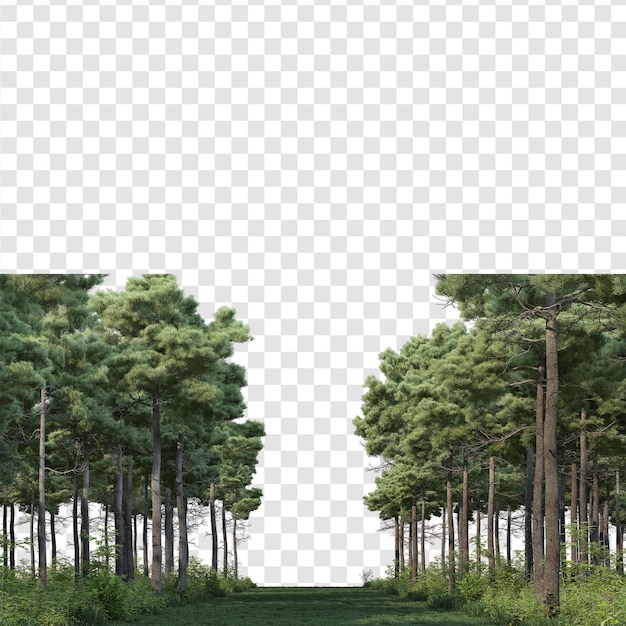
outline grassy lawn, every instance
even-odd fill
[[[489,626],[484,622],[458,613],[431,611],[421,602],[410,601],[376,591],[362,588],[305,588],[267,587],[229,595],[224,598],[214,598],[210,602],[169,609],[157,616],[147,616],[131,623],[154,626],[255,625],[287,626],[310,625],[314,626],[343,625],[349,626],[366,625],[378,626],[402,624],[406,625],[425,624],[443,626]],[[109,626],[120,626],[126,622],[109,622]]]

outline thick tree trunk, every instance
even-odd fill
[[[216,571],[218,570],[218,543],[217,528],[215,504],[215,483],[211,482],[210,486],[209,499],[210,517],[212,540],[212,569]]]
[[[161,467],[161,440],[160,417],[160,398],[157,392],[152,399],[152,414],[153,458],[151,480],[152,508],[152,565],[151,578],[152,588],[158,596],[162,594],[162,565],[161,518],[161,493],[160,489]]]
[[[544,433],[545,514],[545,539],[546,543],[545,560],[545,603],[547,615],[551,617],[558,615],[560,608],[560,545],[559,522],[558,442],[557,437],[558,413],[559,379],[557,335],[557,319],[554,293],[550,292],[546,297],[547,312],[546,331],[546,389]]]
[[[588,531],[589,527],[588,520],[588,486],[587,479],[588,463],[587,440],[586,421],[587,415],[586,410],[584,407],[581,411],[580,451],[579,488],[579,513],[578,536],[580,549],[579,550],[579,563],[585,566],[588,561]],[[586,570],[583,566],[581,573],[582,579],[586,578]]]
[[[174,534],[173,517],[174,519],[173,507],[171,497],[171,490],[168,486],[165,491],[165,504],[164,508],[165,514],[164,518],[165,528],[164,563],[164,576],[168,580],[173,570],[174,558]]]
[[[133,580],[135,576],[135,567],[133,549],[133,462],[131,457],[129,462],[125,484],[124,514],[125,526],[125,533],[124,531],[125,543],[123,547],[125,552],[126,580]]]
[[[530,582],[533,574],[533,544],[532,521],[533,495],[534,465],[534,460],[533,449],[527,450],[525,489],[524,521],[525,549],[525,573],[527,582]]]
[[[90,464],[89,451],[86,442],[83,442],[83,458],[84,464],[81,503],[81,572],[83,577],[87,577],[89,573],[90,563],[90,531],[89,508],[90,469]]]
[[[487,534],[488,566],[490,579],[495,575],[495,561],[494,538],[494,510],[495,488],[495,460],[493,456],[489,456],[488,506],[487,517]]]
[[[450,444],[449,449],[448,467],[446,484],[447,494],[448,530],[448,591],[451,596],[455,593],[455,544],[454,521],[452,482],[453,448]]]
[[[576,461],[573,461],[571,465],[571,491],[570,514],[571,539],[570,558],[572,563],[574,564],[578,562],[578,545],[579,541],[578,524],[578,467]]]
[[[45,525],[45,452],[46,430],[46,392],[44,387],[41,392],[39,451],[39,490],[38,513],[38,552],[39,578],[40,586],[45,589],[47,584],[47,559],[46,548]]]
[[[543,501],[544,461],[544,450],[545,394],[545,356],[539,367],[536,386],[536,424],[535,463],[532,505],[532,541],[533,557],[534,589],[537,597],[543,599],[545,595],[544,584],[545,573],[544,550],[544,524]]]
[[[121,444],[117,446],[117,465],[114,492],[114,514],[115,532],[116,554],[115,574],[118,576],[123,576],[127,573],[126,553],[125,548],[126,542],[123,511],[123,458],[122,454],[123,450]]]
[[[179,558],[178,575],[178,595],[183,598],[186,588],[186,579],[188,559],[188,536],[187,527],[186,504],[184,493],[183,472],[184,448],[184,436],[181,432],[178,436],[176,459],[176,476],[177,504],[179,535],[179,550],[178,554]]]

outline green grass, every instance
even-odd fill
[[[208,602],[167,609],[158,615],[147,616],[131,621],[136,625],[165,626],[198,626],[219,625],[226,626],[247,625],[296,626],[301,625],[320,626],[337,625],[354,626],[369,625],[376,626],[425,624],[439,626],[487,626],[486,622],[459,613],[434,611],[427,608],[426,603],[411,601],[366,588],[309,588],[265,587],[213,599]],[[109,626],[120,626],[129,622],[108,622]]]

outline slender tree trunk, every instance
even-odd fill
[[[455,593],[455,544],[454,521],[452,482],[453,450],[452,444],[449,448],[448,468],[446,485],[447,491],[448,527],[448,556],[449,562],[448,585],[448,591],[451,596]]]
[[[184,492],[183,473],[184,447],[184,436],[181,432],[178,436],[176,459],[176,475],[177,503],[179,534],[179,541],[178,596],[183,597],[186,589],[186,581],[188,558],[188,537],[187,526],[186,503]]]
[[[501,555],[500,542],[500,529],[499,525],[500,521],[500,513],[499,506],[495,503],[494,520],[494,544],[496,563],[498,563],[500,559]]]
[[[495,479],[495,460],[493,456],[489,456],[489,483],[488,488],[487,535],[487,542],[489,569],[490,580],[495,574],[495,561],[494,538],[494,513]]]
[[[74,476],[74,484],[72,506],[72,524],[74,544],[74,565],[75,577],[77,580],[80,576],[81,569],[80,558],[80,538],[78,518],[78,502],[79,498],[78,479],[76,473]]]
[[[397,514],[394,518],[394,576],[396,579],[399,575],[400,559],[400,538],[399,517]]]
[[[624,570],[623,555],[623,536],[621,520],[621,498],[620,475],[619,467],[616,471],[616,567],[617,571],[623,574]]]
[[[578,550],[579,536],[578,529],[578,467],[576,461],[573,461],[571,465],[571,492],[570,515],[571,539],[571,552],[570,557],[572,564],[578,563]]]
[[[604,558],[603,559],[603,563],[605,567],[610,567],[609,533],[609,502],[608,497],[604,501],[603,506],[601,539],[602,541]]]
[[[138,525],[137,527],[138,521],[138,515],[136,512],[133,516],[134,537],[133,546],[133,556],[134,570],[138,570]]]
[[[479,499],[478,506],[476,513],[476,559],[478,567],[479,574],[480,576],[481,570],[482,549],[481,542],[481,502]]]
[[[446,544],[447,528],[446,524],[447,514],[447,508],[444,507],[442,510],[442,529],[441,552],[441,567],[445,570],[446,556]]]
[[[125,523],[125,542],[124,547],[125,551],[126,581],[133,580],[135,576],[135,567],[133,555],[133,462],[131,457],[128,465],[125,489],[125,509],[124,513]]]
[[[412,499],[412,509],[411,513],[412,519],[412,545],[413,559],[411,573],[412,580],[415,582],[417,579],[418,546],[417,525],[417,497],[414,495]]]
[[[116,554],[116,561],[115,572],[117,576],[123,576],[127,573],[126,552],[125,548],[126,542],[123,511],[123,449],[121,444],[117,445],[117,466],[114,490],[114,512],[115,532]]]
[[[89,450],[86,442],[83,442],[83,459],[84,463],[81,505],[81,572],[83,577],[88,577],[90,566],[90,543],[89,539],[90,533],[89,506],[90,468]]]
[[[506,532],[507,542],[507,551],[506,556],[507,564],[510,565],[512,560],[512,548],[511,544],[512,528],[512,509],[510,503],[507,507],[507,528]]]
[[[593,463],[592,467],[593,477],[592,483],[593,487],[592,502],[592,509],[590,535],[590,539],[593,546],[592,555],[592,561],[594,565],[600,565],[600,553],[599,518],[600,513],[599,500],[600,496],[599,491],[599,481],[597,465],[597,452],[594,451],[593,458]]]
[[[144,493],[143,516],[142,541],[143,545],[143,572],[145,577],[149,577],[148,554],[148,518],[149,482],[150,478],[148,473],[144,480]]]
[[[110,566],[110,554],[109,547],[110,543],[109,536],[109,524],[110,508],[109,503],[107,498],[104,505],[104,536],[105,556],[105,560],[107,571],[109,570]]]
[[[12,503],[10,506],[9,531],[9,540],[10,544],[9,559],[9,568],[14,571],[15,567],[15,551],[16,547],[15,524],[15,505]]]
[[[233,543],[233,551],[234,573],[234,579],[237,580],[238,578],[238,565],[237,542],[237,520],[234,516],[232,519],[233,523],[233,537],[232,535]]]
[[[531,581],[533,570],[533,544],[532,521],[533,499],[534,461],[533,449],[529,449],[527,452],[525,486],[524,524],[525,534],[525,573],[527,582]]]
[[[459,527],[460,557],[460,570],[462,575],[469,571],[469,529],[468,525],[469,519],[469,480],[468,463],[466,446],[464,446],[463,453],[463,463],[462,474],[463,478],[462,497],[462,503]]]
[[[588,488],[587,477],[588,465],[587,436],[586,423],[587,413],[585,407],[581,411],[580,454],[580,460],[579,497],[580,501],[579,510],[579,543],[580,547],[579,552],[579,563],[585,566],[588,561]],[[586,579],[586,570],[583,566],[581,573],[582,578]]]
[[[165,521],[165,535],[164,558],[164,576],[168,580],[173,570],[174,556],[174,535],[173,518],[174,518],[172,501],[171,500],[171,490],[169,487],[165,489]]]
[[[30,525],[30,546],[31,568],[31,573],[33,580],[35,577],[35,571],[36,573],[35,564],[35,521],[35,497],[34,495],[31,496]]]
[[[400,517],[400,571],[404,573],[405,567],[405,522],[403,517]]]
[[[222,505],[222,523],[223,545],[223,575],[226,579],[228,572],[228,538],[226,520],[226,504],[223,500]]]
[[[409,572],[413,572],[414,557],[413,548],[414,544],[413,539],[413,529],[412,516],[409,520],[408,552]]]
[[[536,429],[535,464],[532,505],[532,536],[534,583],[535,594],[538,598],[545,599],[544,579],[545,575],[544,530],[543,496],[544,466],[544,452],[545,392],[545,355],[539,367],[536,388]]]
[[[46,392],[45,387],[41,389],[39,453],[39,491],[38,514],[38,542],[39,576],[40,586],[45,589],[47,584],[47,561],[46,548],[45,525],[45,452],[46,430]]]
[[[210,517],[212,540],[212,567],[216,572],[218,569],[218,548],[217,527],[215,505],[215,484],[213,481],[210,485],[209,499]]]
[[[426,500],[424,494],[422,498],[421,521],[421,536],[420,534],[421,542],[421,573],[422,577],[425,577],[426,571],[426,550],[425,552],[426,542],[425,538],[426,532]]]
[[[161,493],[160,489],[161,467],[161,440],[160,417],[160,397],[158,393],[154,393],[152,402],[153,458],[151,480],[152,506],[152,567],[151,578],[152,588],[158,596],[162,594],[162,566],[161,519]]]
[[[57,560],[57,543],[56,539],[55,518],[55,514],[52,512],[50,512],[50,525],[51,547],[51,560],[52,564],[55,564]]]
[[[8,566],[8,551],[9,547],[8,536],[8,505],[3,503],[3,525],[2,530],[3,536],[2,540],[3,554],[3,565],[6,569]]]
[[[544,431],[545,513],[545,538],[546,542],[545,561],[545,603],[547,615],[551,617],[558,615],[560,608],[560,544],[559,521],[558,446],[557,434],[558,414],[559,379],[557,336],[557,319],[554,293],[550,292],[546,297],[547,312],[546,331],[546,399]]]

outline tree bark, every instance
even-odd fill
[[[454,517],[453,504],[452,481],[453,451],[452,445],[450,445],[449,450],[448,467],[446,484],[447,494],[448,530],[448,563],[449,567],[448,576],[448,591],[451,596],[455,593],[455,548]]]
[[[3,536],[2,540],[3,554],[3,565],[6,569],[8,566],[8,550],[9,546],[8,539],[8,505],[3,503],[3,523],[2,530]]]
[[[545,354],[539,367],[536,386],[536,424],[535,463],[532,504],[532,540],[534,583],[535,596],[544,599],[545,592],[544,587],[545,569],[544,554],[544,524],[543,501],[544,461],[544,450],[545,394],[546,376]]]
[[[546,612],[549,617],[556,617],[560,610],[560,590],[559,586],[560,572],[559,496],[558,463],[558,443],[557,436],[558,414],[559,379],[557,335],[557,316],[555,306],[555,295],[550,291],[546,296],[547,313],[546,330],[546,389],[544,435],[545,511],[545,600]]]
[[[580,456],[579,483],[579,519],[578,530],[579,552],[579,563],[585,566],[588,561],[588,488],[587,477],[588,465],[587,436],[586,423],[587,413],[585,408],[581,409]],[[580,573],[584,580],[586,577],[586,569],[583,567]]]
[[[41,390],[39,449],[39,490],[38,513],[38,548],[39,578],[40,586],[45,590],[47,583],[47,564],[45,526],[45,453],[46,429],[46,392],[44,386]]]
[[[533,497],[534,463],[533,449],[529,449],[527,452],[525,490],[524,520],[525,538],[525,573],[527,582],[531,581],[533,570],[533,544],[532,521]]]
[[[79,498],[78,479],[76,473],[74,476],[74,483],[72,507],[72,525],[74,545],[74,565],[75,577],[77,580],[80,576],[81,567],[80,564],[80,537],[78,519],[78,502]]]
[[[184,447],[184,436],[181,432],[178,436],[176,459],[176,475],[177,503],[179,534],[179,542],[178,595],[183,598],[186,588],[186,581],[188,558],[188,535],[187,526],[186,503],[184,492],[183,473]]]
[[[213,481],[210,485],[209,499],[210,517],[212,540],[212,569],[217,571],[218,567],[218,546],[217,527],[215,505],[215,484]]]
[[[152,400],[152,416],[153,458],[151,480],[152,506],[152,565],[151,580],[152,588],[157,595],[162,595],[162,559],[161,526],[161,493],[160,488],[161,466],[161,440],[160,417],[160,398],[158,393],[154,393]]]
[[[488,565],[490,580],[495,576],[495,561],[494,538],[494,507],[495,485],[495,460],[493,456],[489,456],[489,479],[488,490],[487,533]]]
[[[55,518],[55,514],[52,512],[50,512],[50,525],[51,547],[51,561],[54,566],[57,560],[57,543],[56,539]]]
[[[90,563],[90,543],[89,539],[90,533],[89,506],[90,468],[90,461],[87,443],[83,440],[83,458],[84,464],[81,503],[81,572],[83,577],[87,577],[89,573]]]
[[[174,556],[174,546],[173,507],[171,499],[171,490],[169,487],[165,489],[165,504],[164,508],[165,514],[164,518],[165,528],[164,564],[164,576],[168,580],[173,570]]]
[[[11,503],[10,508],[9,531],[10,550],[9,553],[9,568],[14,571],[15,568],[15,551],[16,547],[15,524],[15,505]]]

